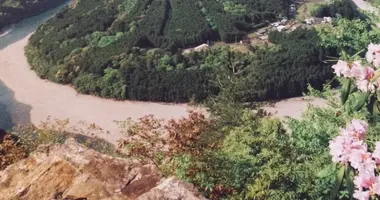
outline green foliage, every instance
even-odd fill
[[[98,80],[99,78],[92,74],[85,74],[87,75],[83,75],[75,79],[73,83],[76,88],[78,92],[86,94],[93,94],[97,92],[100,88],[98,84]]]
[[[39,28],[31,37],[26,52],[29,63],[39,76],[59,83],[73,84],[79,92],[108,98],[153,101],[176,102],[201,101],[210,96],[217,95],[223,86],[218,83],[228,84],[228,77],[223,69],[245,68],[239,71],[238,101],[264,100],[297,96],[306,91],[308,82],[318,90],[331,74],[331,69],[324,64],[325,55],[334,55],[334,52],[320,47],[318,37],[313,30],[297,30],[290,34],[278,33],[279,41],[271,36],[271,41],[279,44],[277,48],[264,48],[244,54],[227,49],[213,49],[203,52],[193,52],[184,56],[179,48],[198,44],[207,40],[217,40],[234,41],[258,25],[277,18],[280,15],[286,15],[290,1],[286,0],[212,1],[156,1],[144,0],[127,3],[123,1],[80,0],[74,9],[65,9]]]
[[[239,109],[234,111],[240,114],[240,119],[232,123],[221,125],[216,132],[222,132],[224,136],[214,142],[218,144],[216,149],[204,149],[201,155],[193,156],[186,154],[176,156],[168,165],[175,168],[174,174],[181,178],[194,184],[201,189],[208,198],[216,199],[324,199],[328,200],[336,180],[335,175],[337,169],[331,162],[331,158],[328,152],[329,141],[338,134],[339,128],[354,118],[365,119],[368,113],[349,113],[336,102],[331,102],[330,106],[323,108],[310,107],[301,120],[288,119],[286,123],[290,132],[286,133],[280,121],[264,117],[260,114],[254,114],[249,110],[243,111]],[[216,116],[217,121],[223,119]],[[219,102],[224,106],[224,102]]]
[[[16,137],[19,138],[21,144],[27,154],[29,154],[37,149],[38,145],[61,144],[65,142],[69,138],[73,138],[79,143],[84,145],[89,148],[93,149],[101,153],[113,156],[116,156],[116,149],[114,145],[102,139],[96,137],[92,137],[80,134],[75,134],[68,132],[64,130],[68,124],[68,120],[59,120],[55,121],[48,119],[39,126],[27,125],[17,126],[13,128],[13,132]],[[91,131],[95,131],[94,129],[89,127],[86,133],[87,134]]]
[[[314,29],[305,29],[299,28],[289,33],[271,32],[269,35],[269,40],[278,45],[268,48],[261,48],[254,50],[255,58],[252,64],[254,66],[250,72],[248,80],[250,84],[246,97],[249,100],[260,100],[284,98],[297,96],[307,91],[308,84],[318,89],[322,89],[323,85],[325,81],[332,78],[332,71],[330,65],[325,63],[326,57],[336,55],[335,49],[324,48],[320,46],[320,39]]]
[[[353,19],[361,18],[362,16],[354,2],[351,1],[353,0],[333,0],[332,2],[317,5],[312,11],[312,16],[317,17],[335,17],[338,15],[344,18],[352,20]]]
[[[380,42],[380,35],[378,31],[372,29],[370,22],[357,19],[355,20],[350,20],[342,18],[338,18],[333,24],[329,24],[323,25],[317,28],[318,34],[320,36],[322,45],[327,48],[337,48],[342,51],[344,51],[352,55],[367,48],[368,44],[372,43],[376,43]]]
[[[274,47],[266,47],[255,49],[248,53],[237,52],[227,48],[215,48],[202,52],[194,52],[185,55],[179,50],[172,53],[159,49],[149,49],[136,47],[130,48],[125,47],[125,38],[131,35],[127,33],[118,33],[113,36],[95,32],[80,39],[75,38],[61,43],[51,43],[53,49],[57,48],[58,52],[41,50],[33,45],[37,38],[31,38],[31,44],[25,49],[28,60],[34,70],[42,77],[61,83],[73,83],[79,92],[108,98],[173,102],[187,102],[191,99],[201,101],[210,96],[217,95],[223,88],[231,86],[230,74],[236,75],[240,78],[233,81],[236,86],[229,94],[235,94],[238,101],[264,100],[291,97],[299,95],[306,91],[308,83],[319,90],[331,74],[331,68],[324,62],[326,55],[335,55],[334,49],[323,48],[319,45],[320,40],[314,29],[298,29],[290,33],[270,32],[270,40],[278,45]],[[58,59],[60,65],[52,65],[46,58]],[[45,38],[41,38],[42,42],[39,46],[45,43]]]

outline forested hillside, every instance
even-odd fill
[[[191,100],[199,101],[219,93],[223,86],[221,79],[228,78],[225,74],[231,71],[240,76],[242,91],[237,94],[243,100],[264,100],[291,97],[299,95],[306,91],[307,84],[311,83],[314,87],[319,88],[332,76],[331,69],[326,66],[326,55],[337,56],[335,47],[323,47],[317,32],[313,29],[299,29],[290,33],[280,33],[282,39],[274,41],[274,46],[250,49],[249,53],[235,52],[228,48],[214,49],[204,52],[193,52],[186,55],[182,54],[182,49],[209,41],[217,41],[234,42],[251,31],[281,17],[287,15],[291,0],[248,0],[220,1],[140,0],[121,1],[82,0],[73,8],[66,8],[39,28],[30,39],[26,52],[30,64],[40,77],[64,84],[72,84],[81,93],[92,94],[107,98],[171,102],[187,102]]]
[[[0,31],[5,27],[10,24],[15,23],[23,19],[40,13],[48,10],[62,3],[67,0],[0,0]]]

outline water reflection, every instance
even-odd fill
[[[32,107],[28,105],[18,102],[15,98],[14,92],[10,89],[0,80],[0,129],[8,129],[12,128],[16,124],[30,124],[30,112]],[[39,26],[50,18],[61,9],[65,6],[69,4],[69,0],[67,2],[56,8],[34,17],[29,18],[24,20],[19,23],[12,25],[10,28],[0,35],[0,56],[7,56],[2,54],[4,54],[1,50],[7,47],[7,46],[25,38],[28,35],[36,30]]]
[[[30,122],[30,112],[32,107],[28,105],[19,102],[13,97],[15,96],[13,91],[5,86],[0,80],[0,129],[8,129],[12,128],[15,124],[29,124]]]
[[[50,18],[61,9],[65,6],[69,4],[70,1],[66,1],[64,4],[56,8],[39,15],[24,20],[12,26],[2,34],[0,36],[0,50],[3,49],[9,45],[20,40],[24,38],[31,33],[35,31],[38,27],[40,25],[46,21]],[[1,53],[0,51],[0,55],[1,57]]]

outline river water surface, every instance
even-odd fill
[[[15,123],[21,124],[25,124],[30,123],[30,113],[31,107],[25,104],[18,102],[14,97],[14,92],[3,83],[0,78],[0,128],[6,129],[10,129]],[[37,27],[46,21],[70,2],[69,1],[56,8],[41,14],[37,16],[26,19],[18,23],[11,26],[0,35],[0,51],[10,45],[24,38],[31,33],[37,29]],[[6,55],[0,53],[0,57],[5,57]],[[4,66],[0,66],[0,68]]]
[[[99,136],[109,141],[114,143],[123,136],[118,126],[114,121],[122,121],[128,118],[137,119],[147,115],[153,115],[161,119],[170,119],[186,116],[189,106],[185,104],[168,104],[145,102],[123,101],[118,101],[103,99],[92,96],[78,94],[72,87],[53,83],[39,78],[34,71],[30,70],[30,67],[24,54],[24,47],[27,45],[28,39],[38,26],[47,20],[61,8],[57,8],[41,15],[25,20],[17,24],[0,37],[0,127],[11,127],[11,122],[19,124],[30,123],[38,125],[49,117],[53,119],[64,120],[69,118],[69,131],[82,133],[83,129],[88,134]],[[94,127],[93,125],[99,127],[104,131],[95,133],[85,127]],[[83,127],[83,122],[91,125]]]
[[[153,115],[161,119],[167,119],[178,118],[186,116],[189,109],[194,109],[185,104],[168,104],[144,102],[124,101],[116,101],[98,98],[91,96],[78,94],[72,87],[57,84],[41,79],[32,71],[24,55],[24,48],[28,41],[29,36],[43,23],[56,13],[63,7],[61,7],[32,18],[27,19],[19,23],[12,26],[10,30],[0,36],[0,128],[10,128],[14,124],[23,124],[32,123],[37,125],[44,121],[49,117],[62,120],[65,119],[70,119],[70,127],[69,131],[78,132],[78,126],[84,121],[88,124],[95,124],[103,130],[103,132],[94,134],[115,144],[123,135],[115,121],[121,121],[128,118],[137,119],[147,115]],[[312,102],[306,101],[301,98],[295,98],[279,102],[273,107],[265,109],[278,117],[288,116],[300,118],[301,114],[307,107],[307,103],[318,104],[325,104],[325,102]],[[80,134],[84,130],[80,127]],[[205,111],[201,108],[197,110]],[[93,133],[86,132],[93,135]]]

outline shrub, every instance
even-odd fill
[[[278,45],[277,46],[266,48],[260,48],[254,51],[255,55],[247,80],[246,100],[263,100],[283,98],[298,96],[307,91],[307,85],[310,84],[317,89],[321,89],[326,80],[332,78],[332,72],[331,67],[326,64],[325,61],[327,55],[331,56],[336,54],[334,49],[328,49],[320,46],[320,39],[317,33],[314,29],[305,29],[299,28],[290,33],[271,33],[269,39]]]
[[[353,0],[334,0],[330,3],[326,3],[318,5],[317,7],[312,10],[312,16],[321,18],[324,17],[335,17],[338,15],[344,18],[352,20],[353,19],[361,18],[362,16],[354,2],[351,1]]]
[[[321,26],[316,29],[321,39],[321,43],[324,47],[329,48],[337,48],[341,51],[345,51],[347,53],[352,55],[360,51],[365,50],[368,44],[380,42],[380,37],[377,31],[372,29],[370,22],[357,19],[358,20],[349,20],[342,18],[338,18],[333,24],[329,24]]]
[[[7,166],[12,164],[20,160],[25,158],[27,154],[25,150],[22,146],[18,138],[10,134],[5,134],[1,141],[0,142],[0,171],[6,168]]]
[[[13,128],[13,132],[15,136],[19,138],[23,148],[24,148],[27,155],[32,152],[36,150],[39,145],[50,144],[61,144],[65,142],[69,138],[73,138],[79,143],[85,146],[101,153],[106,154],[113,156],[124,156],[121,154],[117,154],[115,146],[103,139],[96,137],[96,134],[102,133],[102,130],[94,124],[88,124],[83,122],[75,127],[74,131],[79,133],[72,133],[67,131],[69,122],[69,120],[53,120],[49,118],[38,126],[28,125],[17,126]]]

